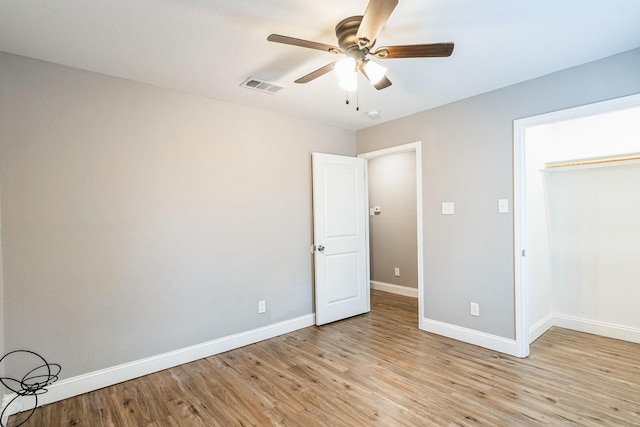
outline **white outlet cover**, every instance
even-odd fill
[[[454,202],[442,202],[442,214],[445,215],[453,215],[454,213]]]
[[[473,316],[478,316],[480,315],[479,310],[479,304],[477,303],[471,302],[470,305],[470,314]]]
[[[498,213],[508,213],[509,211],[509,204],[508,199],[499,199],[498,202]]]

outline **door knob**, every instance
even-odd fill
[[[323,252],[325,249],[326,248],[322,245],[319,245],[317,248],[317,249],[319,252]]]

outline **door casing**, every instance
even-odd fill
[[[526,231],[527,227],[526,216],[526,169],[525,156],[526,128],[569,120],[640,106],[640,95],[633,95],[624,97],[557,111],[535,116],[514,120],[513,125],[513,131],[514,209],[514,274],[516,355],[518,357],[527,357],[529,353],[529,334],[530,330],[529,319],[529,289],[526,252],[527,240]]]
[[[416,195],[417,217],[417,244],[418,306],[419,328],[424,330],[424,280],[423,233],[423,217],[422,184],[422,166],[421,141],[417,141],[410,143],[391,147],[366,153],[359,154],[358,157],[368,160],[391,155],[414,151],[416,162]],[[367,228],[367,241],[370,241],[368,234],[369,230]],[[368,182],[366,188],[368,193]]]

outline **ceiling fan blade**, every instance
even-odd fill
[[[376,39],[378,34],[387,21],[393,11],[398,3],[398,0],[370,0],[357,32],[356,38],[360,48],[368,47],[372,46]]]
[[[378,90],[379,90],[383,89],[392,85],[392,82],[385,76],[383,76],[381,80],[375,84],[373,86]]]
[[[381,59],[407,58],[428,57],[447,57],[452,54],[454,47],[454,43],[448,42],[446,43],[439,43],[425,44],[409,45],[391,46],[378,48],[376,51],[370,54]]]
[[[380,90],[392,85],[391,81],[385,76],[384,76],[375,84],[372,86],[378,90]],[[370,78],[366,72],[366,71],[363,65],[359,65],[358,68],[363,75],[364,75],[367,80],[371,82]]]
[[[317,42],[310,41],[286,36],[276,34],[272,34],[268,36],[267,40],[273,42],[285,44],[307,48],[320,50],[331,53],[342,53],[342,50],[338,47]]]
[[[295,79],[295,83],[307,83],[333,70],[335,65],[337,61],[334,61],[304,76],[296,80]]]

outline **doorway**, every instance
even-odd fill
[[[369,221],[371,230],[378,225],[382,235],[377,236],[378,242],[369,236],[371,244],[370,253],[372,277],[371,288],[413,297],[418,299],[418,307],[419,327],[422,328],[423,310],[423,285],[422,198],[421,141],[361,154],[357,156],[366,159],[369,164],[369,169],[379,166],[389,172],[395,168],[397,173],[402,163],[410,159],[415,166],[415,186],[409,203],[414,206],[415,212],[405,212],[404,215],[395,211],[394,219],[384,217],[386,212],[393,212],[397,206],[389,205],[385,206],[377,205],[375,199],[369,202]],[[392,262],[385,259],[385,254],[394,248],[389,246],[384,246],[384,234],[393,233],[394,227],[398,233],[413,233],[415,248],[410,248],[405,251],[405,257],[414,257],[410,260],[401,260],[401,257]],[[368,185],[374,185],[370,174]],[[377,165],[375,160],[386,160]],[[411,220],[414,224],[405,224]],[[402,228],[402,223],[409,226]],[[383,193],[389,189],[382,188]],[[415,287],[410,286],[415,282]]]
[[[636,142],[635,149],[622,140],[638,139],[624,135],[620,142],[613,143],[614,127],[607,127],[605,117],[620,113],[640,111],[640,94],[514,121],[514,222],[516,334],[516,349],[518,357],[526,357],[529,353],[529,343],[553,325],[599,334],[606,326],[610,331],[609,336],[621,331],[628,335],[629,327],[616,328],[615,322],[589,318],[589,302],[583,305],[582,311],[576,315],[566,316],[555,297],[559,292],[552,279],[552,271],[557,278],[558,258],[554,256],[552,269],[550,239],[552,223],[547,221],[551,217],[558,219],[553,212],[574,213],[572,223],[582,219],[582,212],[607,211],[596,207],[576,209],[575,195],[582,184],[569,174],[588,175],[590,180],[598,172],[591,169],[564,169],[559,175],[557,165],[575,163],[579,159],[591,159],[588,168],[594,168],[596,163],[610,167],[612,157],[640,150]],[[576,125],[585,128],[596,119],[600,120],[589,133],[580,132],[579,141],[574,144],[568,143],[572,138],[566,130]],[[549,145],[546,152],[534,141],[544,141],[550,138],[549,130],[554,130],[566,133]],[[590,301],[590,292],[575,288],[566,300],[574,302],[580,298]],[[572,191],[560,196],[556,194],[569,178]],[[540,210],[539,205],[551,200],[559,201],[563,204],[547,205]],[[635,167],[633,161],[617,162],[626,167]],[[584,200],[594,199],[593,190],[588,190]],[[585,271],[583,279],[591,280],[595,274]],[[589,140],[596,131],[601,133],[600,139]],[[548,166],[555,163],[556,169],[552,174]],[[596,243],[593,248],[602,250],[602,243]],[[640,334],[640,329],[635,329],[635,335]],[[612,336],[616,338],[627,339],[623,336]],[[570,283],[563,277],[564,284]],[[552,192],[545,191],[552,187]]]

